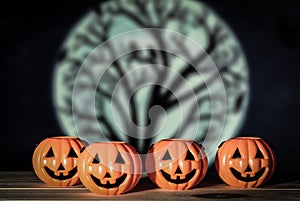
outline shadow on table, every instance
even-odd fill
[[[201,182],[197,185],[194,187],[197,188],[210,187],[219,185],[223,185],[224,183],[219,177],[217,173],[215,172],[211,172],[209,171]]]
[[[191,195],[191,197],[201,198],[216,199],[223,199],[221,200],[225,199],[238,198],[244,198],[249,197],[249,196],[245,194],[235,193],[204,193],[206,194],[201,194]]]
[[[133,192],[138,192],[150,190],[157,188],[158,188],[155,184],[154,185],[148,177],[142,177],[136,187],[132,190],[130,191]]]

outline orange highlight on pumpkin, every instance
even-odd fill
[[[276,161],[274,152],[271,148],[265,141],[260,138],[254,137],[237,137],[226,141],[221,144],[217,153],[215,163],[216,169],[221,179],[229,185],[236,187],[247,188],[258,187],[265,183],[273,175],[275,168]]]
[[[79,159],[79,163],[78,168],[79,175],[82,182],[86,188],[95,193],[105,195],[112,195],[121,194],[129,191],[135,187],[139,180],[141,176],[142,170],[142,164],[140,156],[132,146],[124,142],[98,142],[89,145],[82,153]]]
[[[152,182],[162,188],[172,190],[185,190],[191,188],[195,186],[202,181],[207,171],[208,166],[208,162],[207,157],[203,149],[195,142],[191,140],[175,139],[170,139],[157,142],[148,152],[146,159],[146,167],[147,173]]]
[[[54,186],[62,186],[60,187],[71,186],[80,183],[79,177],[77,169],[78,158],[80,154],[80,151],[86,144],[77,137],[63,136],[61,137],[53,137],[45,139],[37,146],[33,154],[32,161],[33,167],[35,172],[39,179],[48,184]]]

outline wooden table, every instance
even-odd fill
[[[63,188],[51,187],[43,183],[35,176],[33,172],[0,172],[0,199],[15,200],[25,199],[34,200],[87,200],[91,199],[100,200],[102,199],[107,200],[181,200],[185,199],[188,200],[300,200],[300,180],[297,173],[294,177],[277,173],[268,184],[261,188],[251,189],[239,189],[228,186],[222,182],[214,172],[208,173],[203,181],[194,189],[183,191],[168,191],[160,189],[153,185],[147,177],[141,179],[137,186],[129,193],[117,196],[103,196],[92,193],[81,185],[68,188]]]

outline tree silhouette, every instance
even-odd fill
[[[111,37],[111,31],[116,27],[117,19],[125,19],[135,28],[169,28],[172,24],[181,24],[180,33],[188,36],[191,30],[201,29],[201,33],[205,33],[205,40],[204,49],[212,58],[218,68],[219,74],[210,73],[210,69],[205,67],[206,54],[196,54],[187,47],[185,41],[174,37],[169,39],[187,55],[187,60],[193,62],[187,62],[165,51],[151,49],[136,51],[122,57],[112,63],[110,67],[105,73],[97,88],[95,106],[99,125],[84,127],[84,132],[97,135],[98,133],[97,126],[102,128],[104,136],[111,140],[125,140],[135,147],[142,153],[146,153],[150,145],[158,139],[163,137],[141,139],[126,135],[118,130],[107,113],[107,105],[112,99],[112,92],[118,81],[123,77],[124,81],[122,88],[126,97],[130,96],[131,88],[139,86],[139,79],[143,79],[149,73],[137,76],[135,80],[130,80],[125,76],[128,71],[136,66],[141,66],[147,64],[157,64],[172,68],[175,60],[182,65],[176,70],[180,75],[188,80],[193,78],[197,73],[192,63],[201,64],[201,72],[207,72],[207,83],[201,82],[192,88],[198,96],[199,107],[209,107],[210,97],[207,91],[207,84],[213,83],[220,74],[226,88],[226,93],[231,102],[227,109],[227,114],[240,112],[245,105],[245,100],[247,96],[247,91],[244,87],[247,82],[247,74],[234,67],[239,61],[244,69],[245,64],[241,63],[243,58],[240,47],[233,43],[228,45],[222,50],[224,43],[233,39],[225,25],[217,21],[212,25],[210,18],[213,13],[207,7],[202,6],[201,12],[192,12],[186,4],[191,1],[158,1],[135,0],[129,1],[119,1],[109,2],[99,5],[95,5],[94,9],[85,20],[92,23],[86,23],[82,29],[76,31],[72,37],[72,43],[66,43],[59,54],[58,63],[58,68],[62,68],[61,82],[69,93],[60,96],[60,103],[56,104],[58,113],[70,117],[72,113],[79,117],[83,124],[92,120],[92,116],[84,112],[84,105],[74,105],[72,110],[72,93],[75,78],[84,60],[94,48]],[[118,110],[118,116],[127,127],[125,132],[140,132],[131,126],[130,121],[139,126],[155,125],[148,132],[154,132],[161,119],[159,113],[155,113],[150,121],[148,113],[153,106],[160,105],[168,113],[177,109],[179,104],[178,100],[171,91],[159,85],[149,86],[147,93],[149,98],[144,105],[144,117],[140,118],[140,110],[138,106],[142,99],[135,93],[129,101],[130,118],[126,114],[122,100],[114,100],[114,105]],[[108,45],[104,54],[89,58],[95,63],[99,63],[109,55],[117,54],[113,45]],[[186,132],[196,117],[192,115],[183,120],[180,132]],[[181,80],[175,78],[167,83],[174,90],[180,91],[183,84]],[[164,37],[153,33],[152,38],[154,38],[161,49],[165,49],[166,43]],[[201,122],[210,122],[212,118],[211,110],[201,113]],[[156,82],[166,82],[168,78],[168,73],[162,73],[156,78]],[[194,95],[189,92],[182,92],[179,100],[188,100]],[[86,70],[83,72],[87,78],[97,81],[92,71]],[[80,83],[79,87],[83,90],[88,90],[94,88],[87,83]],[[139,43],[131,41],[123,45],[129,45],[138,49]],[[196,140],[200,142],[206,137],[202,134],[198,134]],[[174,136],[179,131],[175,129],[174,133],[168,133],[168,136]],[[216,113],[213,121],[221,121]],[[148,68],[149,72],[159,70],[154,68]],[[207,131],[207,127],[202,128],[203,132]]]

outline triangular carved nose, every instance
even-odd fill
[[[182,172],[179,166],[178,167],[175,172],[175,174],[182,174]]]
[[[111,178],[111,176],[109,172],[106,172],[105,176],[103,177],[106,178]]]
[[[246,172],[252,172],[252,170],[250,166],[249,167],[249,163],[245,171]]]
[[[62,164],[61,162],[58,168],[58,170],[65,170],[65,169]]]

